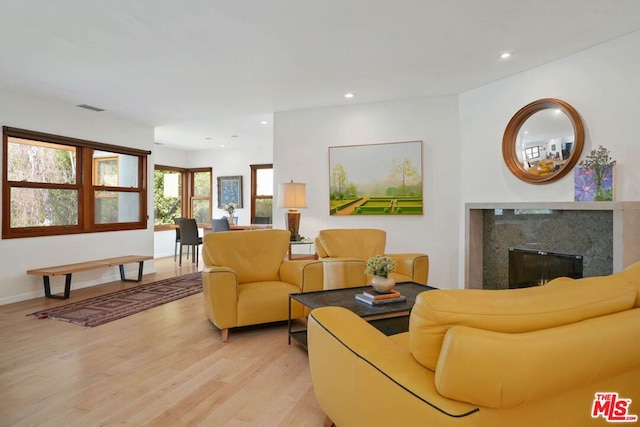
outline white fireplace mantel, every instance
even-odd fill
[[[615,273],[640,259],[640,202],[503,202],[492,202],[488,203],[465,203],[465,287],[473,289],[483,289],[483,211],[498,209],[520,209],[524,210],[535,209],[568,210],[593,211],[600,210],[612,211],[613,217],[613,268]]]

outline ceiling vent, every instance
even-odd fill
[[[77,107],[83,108],[89,110],[97,112],[100,112],[105,111],[104,109],[89,105],[85,104],[77,105]]]

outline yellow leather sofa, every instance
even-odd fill
[[[312,379],[317,399],[328,420],[339,427],[366,426],[396,426],[576,427],[609,425],[610,417],[640,417],[640,266],[640,261],[620,273],[609,276],[580,279],[557,279],[542,287],[508,290],[434,290],[421,293],[411,314],[408,332],[387,337],[350,311],[336,306],[314,309],[309,315],[308,348]],[[594,406],[597,393],[615,393],[624,408],[616,413],[608,410],[604,399]]]
[[[324,262],[324,289],[331,289],[366,285],[370,278],[364,273],[367,261],[372,256],[385,254],[386,234],[385,230],[361,228],[363,229],[331,229],[321,230],[315,240],[316,251],[320,260]],[[429,259],[426,254],[418,253],[405,253],[401,254],[386,254],[394,259],[397,264],[397,270],[389,275],[397,282],[411,281],[426,285],[428,281],[429,265]]]
[[[555,165],[553,160],[547,159],[541,159],[536,165],[527,171],[536,175],[546,175],[553,172],[555,169]]]
[[[205,266],[202,272],[205,311],[211,322],[221,330],[222,341],[227,342],[230,328],[287,320],[288,314],[289,294],[303,292],[322,290],[322,263],[314,260],[300,261],[285,261],[290,235],[289,230],[256,230],[254,231],[234,231],[209,233],[204,236],[203,259]],[[302,317],[306,315],[301,305],[294,301],[292,305],[292,318]]]

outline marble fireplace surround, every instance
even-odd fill
[[[608,274],[620,271],[640,258],[640,202],[520,202],[502,203],[465,203],[465,289],[502,289],[507,287],[506,269],[508,255],[507,246],[572,253],[585,256],[585,276]],[[518,223],[526,217],[526,231],[518,230]],[[537,238],[543,236],[562,236],[559,242],[549,238]],[[585,241],[592,246],[585,249]],[[532,209],[538,213],[529,213]],[[539,213],[546,210],[551,213]],[[532,233],[536,236],[533,240]]]

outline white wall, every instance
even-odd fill
[[[153,250],[153,226],[151,221],[145,230],[126,231],[43,237],[7,239],[0,240],[0,305],[44,295],[42,277],[26,275],[28,269],[78,262],[94,259],[131,254],[151,255]],[[153,150],[153,127],[125,121],[111,115],[107,112],[99,113],[81,109],[71,104],[47,98],[35,96],[0,87],[0,121],[2,125],[42,132],[147,150]],[[119,272],[115,268],[73,274],[72,289],[83,287],[119,279]],[[64,277],[52,278],[52,291],[62,291]],[[145,274],[153,271],[153,261],[146,261]],[[127,273],[137,272],[137,265],[127,265]],[[152,206],[151,190],[147,205]],[[150,172],[154,167],[150,161]]]
[[[541,201],[573,201],[573,172],[556,182],[542,185],[529,184],[521,181],[509,172],[504,163],[501,151],[502,136],[509,120],[522,107],[535,100],[548,97],[561,99],[572,105],[582,117],[586,131],[585,146],[581,159],[600,144],[610,149],[612,157],[618,161],[616,169],[616,200],[623,201],[640,200],[640,168],[638,164],[640,157],[640,137],[636,128],[640,110],[640,31],[636,33],[584,51],[527,72],[473,90],[460,95],[461,172],[461,193],[463,202]]]
[[[156,146],[155,162],[160,165],[190,168],[211,167],[213,172],[212,201],[213,209],[212,213],[213,219],[228,215],[222,209],[218,209],[217,198],[217,176],[243,176],[243,208],[237,210],[234,216],[238,216],[239,225],[246,225],[250,223],[251,172],[250,164],[268,164],[273,162],[273,154],[271,146],[253,147],[249,149],[217,149],[205,151],[196,151],[188,152],[173,150],[160,146]],[[160,231],[155,233],[154,251],[155,257],[173,256],[175,247],[175,231]]]
[[[430,283],[442,287],[456,287],[459,280],[456,268],[459,250],[456,239],[458,235],[459,185],[459,148],[457,98],[452,97],[414,99],[277,113],[274,118],[274,179],[276,183],[293,181],[307,183],[307,209],[301,209],[300,233],[304,236],[315,237],[319,230],[329,228],[379,228],[387,231],[387,252],[422,252],[430,255]],[[335,146],[407,141],[423,140],[423,172],[424,216],[329,216],[329,181],[328,146]],[[274,228],[284,228],[284,209],[274,208]]]
[[[571,172],[557,182],[541,185],[526,184],[511,174],[504,164],[501,152],[502,135],[509,120],[522,107],[535,100],[548,97],[561,99],[569,103],[579,112],[585,125],[586,135],[582,159],[601,144],[610,149],[612,157],[617,160],[615,183],[615,199],[619,201],[640,201],[640,138],[637,125],[640,108],[640,31],[503,80],[461,94],[459,98],[461,147],[461,204],[457,210],[461,223],[460,248],[464,246],[464,202],[574,201],[574,176]],[[463,277],[464,260],[461,253],[459,277]]]
[[[618,163],[616,174],[616,200],[640,201],[640,167],[636,164],[640,158],[640,144],[634,124],[640,114],[640,57],[636,54],[640,49],[640,31],[515,76],[466,92],[455,98],[419,99],[277,113],[274,122],[274,162],[276,182],[298,181],[307,183],[309,209],[302,210],[301,234],[312,237],[322,228],[375,227],[388,231],[388,251],[421,251],[429,254],[431,261],[430,283],[440,287],[464,287],[464,204],[468,202],[573,201],[573,173],[554,183],[538,185],[524,183],[511,174],[504,164],[501,151],[502,136],[509,119],[523,106],[537,99],[549,97],[563,99],[575,107],[582,116],[586,131],[585,147],[582,158],[599,145],[607,146]],[[424,171],[425,215],[421,217],[329,217],[328,212],[328,146],[413,140],[424,140]],[[284,227],[284,209],[275,209],[274,222],[276,227]]]

